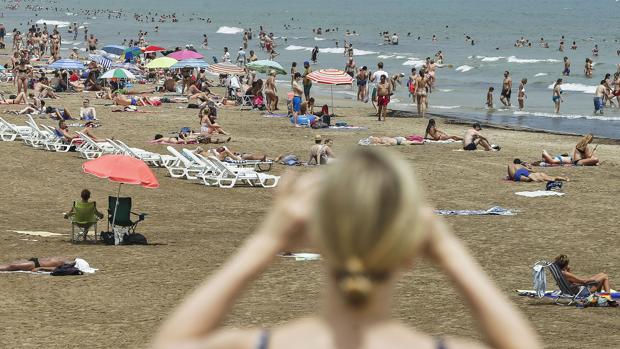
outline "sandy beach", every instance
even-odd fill
[[[150,213],[139,229],[153,246],[116,246],[69,244],[70,224],[62,217],[83,188],[90,189],[101,210],[106,210],[107,196],[116,194],[117,185],[81,172],[82,160],[74,153],[54,153],[31,149],[18,142],[1,142],[0,203],[0,254],[2,261],[49,256],[81,256],[100,269],[95,275],[62,278],[22,274],[0,274],[1,348],[145,348],[165,316],[194,288],[225,261],[258,224],[270,205],[275,190],[254,188],[219,189],[168,177],[166,169],[154,169],[162,187],[157,189],[124,186],[122,194],[133,198],[135,211]],[[543,148],[553,153],[570,152],[579,137],[490,128],[483,128],[483,133],[503,148],[500,152],[462,152],[460,143],[392,147],[410,162],[432,205],[438,209],[486,209],[497,205],[519,211],[516,216],[447,217],[447,221],[501,290],[530,320],[548,348],[616,347],[620,339],[618,310],[603,308],[578,309],[553,305],[552,301],[517,297],[513,290],[532,288],[531,267],[538,259],[551,259],[562,252],[570,256],[574,272],[582,275],[607,272],[615,289],[620,279],[617,263],[618,247],[617,198],[620,193],[620,146],[612,143],[598,146],[600,166],[544,169],[549,174],[569,176],[571,181],[564,185],[564,197],[526,198],[513,194],[518,191],[544,189],[544,184],[505,181],[506,166],[516,157],[530,161],[539,160]],[[423,133],[428,118],[388,118],[386,123],[377,122],[369,105],[354,105],[349,101],[336,101],[338,117],[335,121],[346,121],[349,125],[366,126],[367,130],[343,131],[293,128],[287,119],[263,117],[260,112],[221,108],[218,113],[220,123],[234,138],[228,145],[233,151],[264,152],[271,156],[291,152],[305,160],[316,133],[334,140],[336,154],[357,146],[357,140],[369,136],[403,136]],[[236,305],[226,325],[269,327],[312,312],[319,306],[315,301],[322,288],[322,262],[281,259],[262,276]],[[422,260],[399,284],[395,303],[396,317],[429,334],[464,336],[480,339],[477,326],[460,294],[434,266]],[[167,134],[186,126],[198,129],[197,110],[181,108],[182,104],[165,104],[160,107],[144,107],[145,113],[112,113],[107,101],[91,99],[103,126],[93,130],[100,137],[121,139],[132,146],[166,154],[165,146],[148,143],[155,133]],[[63,95],[61,100],[49,104],[78,110],[82,96]],[[466,126],[438,121],[438,127],[452,134],[463,135]],[[275,166],[272,173],[304,173],[312,168]],[[19,234],[13,231],[47,231],[64,235],[48,237]],[[25,125],[25,117],[2,115],[7,121]],[[40,119],[43,124],[56,125],[52,120]],[[11,90],[14,86],[3,84],[0,89]]]

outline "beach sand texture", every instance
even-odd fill
[[[10,274],[0,276],[0,348],[145,348],[162,321],[187,294],[226,260],[259,223],[270,205],[275,190],[256,188],[217,189],[166,176],[166,169],[154,169],[162,187],[155,190],[125,185],[121,194],[133,197],[134,211],[150,213],[138,229],[154,246],[116,246],[69,244],[67,236],[37,236],[35,241],[24,240],[24,236],[8,230],[39,231],[68,234],[71,226],[62,216],[84,187],[90,189],[101,211],[107,208],[107,196],[116,194],[117,185],[82,173],[78,153],[54,153],[31,149],[18,142],[1,142],[0,147],[0,256],[2,261],[45,256],[81,256],[101,271],[84,277],[56,277]],[[617,289],[620,282],[618,259],[618,197],[620,193],[620,146],[612,144],[599,145],[597,152],[603,162],[598,168],[545,168],[546,173],[569,176],[564,197],[526,198],[513,194],[518,191],[543,189],[543,184],[505,182],[506,166],[515,156],[528,161],[538,160],[543,148],[553,153],[570,152],[578,137],[486,128],[482,131],[503,148],[500,152],[454,152],[460,143],[394,147],[412,166],[432,205],[440,209],[486,209],[495,205],[520,210],[515,217],[447,217],[447,221],[502,291],[531,321],[548,348],[618,347],[620,314],[617,309],[579,309],[516,296],[513,289],[531,288],[531,265],[537,260],[567,253],[575,272],[583,276],[606,271]],[[423,133],[427,119],[395,118],[379,124],[367,105],[336,109],[350,125],[368,126],[368,130],[342,131],[295,129],[287,119],[264,118],[257,112],[219,109],[219,123],[232,134],[231,150],[265,152],[271,156],[281,153],[295,153],[305,160],[316,133],[334,140],[337,155],[369,135],[397,136]],[[226,325],[269,327],[315,311],[322,284],[323,261],[301,262],[282,257],[246,292],[226,321]],[[435,335],[452,335],[479,338],[476,322],[460,294],[436,268],[423,260],[414,269],[406,272],[399,285],[394,306],[398,318],[419,329]],[[149,144],[154,134],[174,131],[186,126],[199,129],[196,109],[179,109],[177,104],[141,108],[150,113],[112,113],[102,100],[91,99],[103,126],[94,130],[97,136],[118,138],[135,147],[166,153],[165,146]],[[64,96],[48,103],[77,111],[81,101],[80,95]],[[309,168],[274,166],[273,174],[306,172]],[[441,123],[437,126],[452,134],[463,134],[466,126]],[[1,115],[12,123],[25,124],[24,117]],[[55,125],[49,119],[40,122]],[[346,107],[348,102],[336,101]]]

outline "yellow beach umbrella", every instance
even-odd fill
[[[161,57],[155,59],[148,63],[145,67],[149,69],[167,69],[178,62],[177,60],[172,58],[166,57]]]

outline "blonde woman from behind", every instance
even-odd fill
[[[246,348],[250,349],[385,348],[449,349],[466,348],[488,348],[485,344],[455,338],[443,339],[420,333],[391,317],[390,300],[400,275],[418,257],[425,257],[436,263],[452,280],[477,316],[490,348],[533,349],[541,348],[535,332],[493,284],[461,244],[426,204],[406,163],[385,151],[361,147],[332,165],[284,184],[275,199],[274,206],[256,232],[233,257],[190,296],[165,323],[155,339],[154,348]],[[236,330],[221,328],[221,324],[242,291],[270,265],[280,251],[288,251],[303,244],[315,246],[325,256],[327,285],[320,301],[323,309],[312,317],[293,321],[267,330],[261,329]]]

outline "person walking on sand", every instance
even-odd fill
[[[565,76],[569,76],[570,74],[570,69],[571,63],[568,57],[564,57],[564,69],[562,74]]]
[[[390,101],[390,97],[392,94],[392,85],[390,81],[388,81],[385,75],[381,75],[379,84],[377,86],[377,95],[378,117],[378,121],[386,121],[387,107]]]
[[[561,85],[562,85],[562,78],[558,79],[554,85],[553,90],[552,100],[554,103],[554,110],[556,114],[560,114],[560,107],[562,102],[563,102]]]
[[[304,72],[302,76],[303,78],[302,82],[303,88],[303,94],[305,98],[306,102],[310,97],[310,93],[312,85],[312,81],[308,76],[311,72],[312,74],[312,69],[310,68],[310,64],[308,61],[304,61]]]
[[[528,80],[525,78],[523,78],[520,83],[519,87],[518,88],[518,98],[519,110],[523,110],[524,108],[524,102],[527,97],[525,90],[525,84],[526,86]]]
[[[377,101],[377,86],[380,82],[381,80],[381,76],[385,76],[387,81],[389,77],[388,73],[383,70],[383,62],[378,62],[377,67],[377,71],[373,72],[371,76],[370,81],[373,82],[373,88],[371,98],[372,96],[372,103],[375,108],[377,112],[377,115],[379,115],[379,110],[377,106],[375,104]]]
[[[357,100],[360,101],[367,101],[367,92],[368,72],[368,68],[364,65],[359,71],[357,75],[356,76],[356,82],[358,89],[357,96]]]
[[[301,75],[298,71],[294,76],[294,80],[292,84],[292,88],[294,95],[292,102],[293,108],[293,122],[295,127],[301,127],[298,122],[298,118],[301,108],[302,98],[304,91],[299,85],[299,80],[301,77]]]
[[[504,106],[511,106],[510,97],[511,99],[512,79],[509,72],[510,71],[505,71],[504,74],[504,79],[502,85],[502,92],[501,90],[500,100]]]

